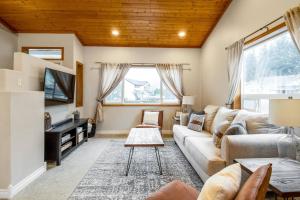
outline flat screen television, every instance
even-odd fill
[[[74,94],[75,76],[72,74],[66,73],[61,71],[55,70],[48,68],[45,69],[44,80],[45,104],[46,106],[49,105],[66,104],[70,104],[74,102]]]

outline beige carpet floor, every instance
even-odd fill
[[[112,139],[107,138],[94,138],[89,140],[89,142],[82,145],[75,151],[71,153],[68,157],[63,160],[61,166],[55,166],[52,164],[48,164],[48,170],[41,176],[17,194],[12,200],[65,200],[69,198],[73,191],[84,176],[100,155],[105,149]],[[116,140],[115,138],[112,140]]]
[[[91,139],[82,145],[63,160],[61,166],[54,167],[53,164],[48,165],[48,170],[41,176],[16,195],[12,200],[66,200],[71,194],[77,185],[105,148],[110,141],[110,139],[97,138]]]

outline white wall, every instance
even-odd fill
[[[57,70],[72,74],[75,74],[75,70],[59,65],[53,63],[48,61],[37,58],[21,52],[16,52],[14,58],[14,70],[12,73],[20,72],[24,75],[21,82],[22,84],[22,89],[26,90],[35,91],[43,91],[42,84],[43,84],[44,72],[46,67]],[[53,123],[72,117],[72,113],[75,109],[75,103],[71,104],[67,104],[55,106],[46,106],[45,111],[51,113]],[[10,81],[15,81],[16,77],[15,79]],[[13,83],[9,84],[13,86]]]
[[[210,104],[224,105],[228,89],[228,81],[226,67],[226,55],[225,48],[236,41],[249,34],[280,16],[282,16],[286,10],[299,4],[300,0],[234,0],[224,14],[202,48],[201,54],[202,80],[202,105],[204,106]]]
[[[94,115],[95,111],[97,91],[97,86],[99,78],[97,70],[92,70],[89,68],[97,66],[95,63],[97,61],[112,62],[127,62],[131,63],[135,62],[164,63],[190,63],[190,66],[185,66],[185,68],[191,68],[191,71],[184,71],[183,78],[185,94],[196,96],[196,104],[194,108],[199,109],[201,105],[200,74],[200,61],[199,57],[200,53],[200,49],[184,48],[135,48],[113,47],[84,47],[85,74],[84,97],[84,102],[85,116],[90,117]],[[103,133],[121,133],[126,132],[140,122],[141,114],[141,110],[146,107],[130,107],[126,106],[124,107],[104,107],[104,122],[98,125],[98,132]],[[159,107],[164,110],[164,130],[170,130],[172,121],[171,117],[174,115],[175,111],[181,109],[178,107]]]
[[[16,50],[17,52],[17,38],[18,40],[17,34],[13,33],[5,27],[0,23],[0,69],[4,68],[7,69],[12,69],[13,65],[13,54]]]
[[[62,65],[63,65],[69,68],[73,69],[74,65],[73,57],[74,53],[73,54],[74,48],[74,43],[75,35],[73,34],[58,34],[28,33],[19,33],[18,36],[18,49],[20,52],[22,47],[64,47],[64,59],[62,63]]]
[[[33,47],[64,47],[64,60],[62,65],[70,69],[65,69],[62,67],[54,67],[55,69],[63,71],[70,73],[76,74],[76,60],[84,64],[83,55],[83,47],[77,37],[73,34],[62,34],[24,33],[18,33],[18,48],[20,52],[21,48],[26,46]],[[76,108],[74,102],[73,104],[53,106],[46,107],[46,111],[52,115],[52,119],[54,123],[63,120],[63,119],[72,117],[71,113],[76,109],[83,113],[83,108]],[[48,64],[42,63],[31,57],[30,61],[25,63],[35,64],[34,69],[27,71],[34,81],[38,75],[39,82],[33,82],[36,84],[40,84],[43,78],[44,68],[54,66],[49,61]],[[33,63],[32,60],[36,60]],[[31,67],[29,65],[28,69]],[[29,59],[28,57],[25,58]]]
[[[0,145],[0,199],[4,198],[5,199],[11,197],[28,184],[35,179],[47,169],[44,162],[44,93],[35,91],[0,91],[0,138],[1,136]]]

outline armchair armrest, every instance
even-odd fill
[[[232,164],[234,159],[239,158],[258,158],[278,157],[277,141],[285,134],[249,134],[247,135],[228,135],[223,137],[221,147],[221,158],[225,160],[227,165]]]

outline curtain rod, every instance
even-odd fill
[[[278,21],[284,17],[282,16],[279,17],[272,21],[260,28],[244,37],[242,38],[245,39],[246,39],[251,36],[255,34],[260,31],[262,31],[262,30],[267,28],[268,30],[268,26]],[[226,50],[229,48],[227,47],[224,49]]]
[[[156,65],[157,64],[162,64],[160,63],[128,63],[132,66],[139,66],[148,67],[152,67]],[[177,63],[180,65],[191,65],[188,63]],[[183,68],[183,70],[191,71],[191,68]],[[107,62],[94,62],[97,64],[105,63]],[[99,69],[99,67],[93,67],[90,69]],[[115,63],[110,63],[113,64]]]

